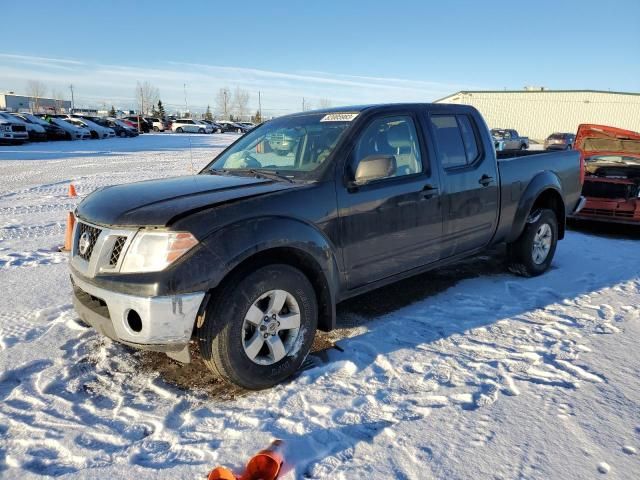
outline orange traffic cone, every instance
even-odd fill
[[[68,193],[69,197],[77,197],[77,193],[74,185],[71,183],[69,186],[69,188]]]
[[[65,240],[64,245],[61,250],[64,251],[70,251],[72,246],[72,238],[75,221],[75,217],[72,212],[68,212],[65,234]]]
[[[284,463],[283,448],[285,443],[281,440],[275,440],[268,448],[259,452],[250,459],[241,480],[276,480]]]
[[[208,480],[239,480],[231,471],[224,467],[218,466],[210,472],[208,476]]]
[[[284,453],[283,455],[284,443],[282,440],[275,440],[268,448],[259,452],[250,459],[246,467],[244,472],[241,476],[237,476],[225,467],[218,466],[209,473],[208,480],[276,480],[280,473],[284,460]]]

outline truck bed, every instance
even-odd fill
[[[536,187],[536,178],[540,176],[550,177],[556,181],[560,187],[560,191],[564,193],[565,207],[567,214],[571,213],[579,201],[581,190],[580,178],[576,173],[580,168],[580,154],[576,151],[562,151],[550,152],[526,151],[511,155],[507,152],[498,152],[505,155],[499,155],[498,168],[500,179],[500,186],[501,208],[499,223],[495,238],[496,241],[512,241],[512,229],[517,223],[516,219],[517,209],[523,195],[530,194],[537,194]]]

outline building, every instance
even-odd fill
[[[472,105],[482,113],[490,128],[514,128],[522,135],[541,141],[554,132],[576,132],[580,123],[591,123],[607,125],[640,132],[640,93],[633,93],[585,90],[548,90],[543,87],[525,87],[525,90],[483,91],[461,91],[440,99],[435,103],[451,103]]]
[[[8,93],[0,93],[0,110],[5,110],[13,112],[26,111],[37,113],[66,113],[71,111],[71,101],[49,98],[36,98],[27,96],[17,95],[12,92]]]

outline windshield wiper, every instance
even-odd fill
[[[287,181],[290,183],[294,183],[293,179],[277,172],[273,170],[257,169],[247,169],[246,171],[258,176],[269,179],[282,179]]]

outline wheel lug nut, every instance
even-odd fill
[[[269,335],[266,333],[264,333],[263,338],[267,339]]]
[[[258,328],[260,328],[260,331],[264,331],[266,330],[266,326],[264,325],[262,325]]]
[[[275,321],[276,317],[276,314],[273,314],[272,316],[272,320],[273,318]]]
[[[276,322],[278,327],[280,326],[280,322],[278,322],[280,321]]]

